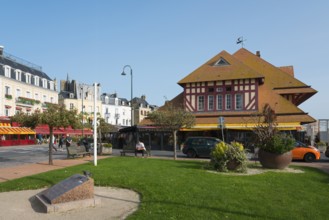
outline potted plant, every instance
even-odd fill
[[[242,144],[237,142],[231,142],[231,144],[228,144],[224,142],[219,142],[221,143],[216,144],[215,148],[213,149],[211,153],[211,157],[210,166],[216,170],[223,172],[231,171],[244,172],[246,171],[247,165],[247,158]]]
[[[267,168],[278,169],[284,169],[289,165],[292,160],[292,155],[291,151],[294,147],[295,143],[295,139],[289,135],[282,133],[277,129],[276,116],[274,111],[269,104],[266,104],[263,109],[261,118],[263,118],[263,122],[258,124],[254,130],[254,132],[256,135],[256,140],[255,147],[259,148],[258,155],[259,160],[263,167]]]
[[[110,143],[104,143],[106,144],[102,144],[102,154],[112,154],[112,144]]]

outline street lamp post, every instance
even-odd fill
[[[123,72],[120,74],[124,76],[126,75],[125,70],[125,68],[129,67],[130,68],[131,82],[131,104],[130,102],[131,108],[131,126],[135,125],[134,124],[134,111],[132,103],[133,99],[133,73],[132,69],[130,65],[125,65],[123,68]]]
[[[97,135],[97,112],[96,114],[97,107],[96,109],[97,101],[97,96],[98,98],[97,90],[100,85],[99,83],[94,83],[94,119],[93,123],[94,123],[93,129],[94,129],[93,133],[94,137],[94,166],[97,166]],[[99,143],[99,144],[101,148],[101,143]]]
[[[84,109],[83,100],[84,98],[83,91],[84,93],[83,88],[83,84],[81,87],[81,92],[82,106],[82,138],[84,135]]]

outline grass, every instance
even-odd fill
[[[297,167],[303,169],[305,173],[296,173],[270,172],[254,175],[226,175],[209,172],[203,168],[206,163],[201,161],[147,159],[130,157],[116,157],[97,161],[99,166],[95,167],[91,163],[63,169],[9,181],[0,184],[0,191],[5,191],[29,189],[35,189],[52,185],[76,173],[82,174],[82,170],[87,170],[91,172],[95,181],[95,185],[104,186],[111,186],[131,189],[141,193],[141,203],[139,209],[128,219],[291,219],[328,219],[328,204],[329,192],[328,187],[329,175],[315,169],[306,167]]]

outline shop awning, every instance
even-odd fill
[[[219,125],[217,124],[197,124],[191,128],[183,128],[179,130],[184,131],[193,131],[212,130],[217,130],[219,129]],[[243,124],[225,124],[225,129],[242,130],[251,130],[257,126],[259,124],[253,123],[247,123]],[[287,123],[278,123],[277,128],[280,130],[301,130],[302,128],[301,124],[297,122],[291,122]]]
[[[29,128],[21,127],[0,127],[0,134],[2,135],[6,134],[4,135],[11,134],[35,134],[37,133]]]
[[[82,135],[82,129],[74,129],[70,127],[66,128],[54,128],[53,133],[55,135],[68,135],[66,134],[75,135]],[[35,128],[35,131],[37,134],[48,135],[50,134],[49,129],[50,128],[46,125],[40,125]],[[83,134],[86,135],[92,135],[93,133],[94,132],[90,129],[86,129],[86,127],[83,131]]]

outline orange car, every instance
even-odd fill
[[[309,146],[301,142],[297,141],[296,142],[295,148],[292,151],[292,159],[295,160],[303,160],[306,162],[312,162],[320,159],[320,151],[316,148],[312,146]]]

